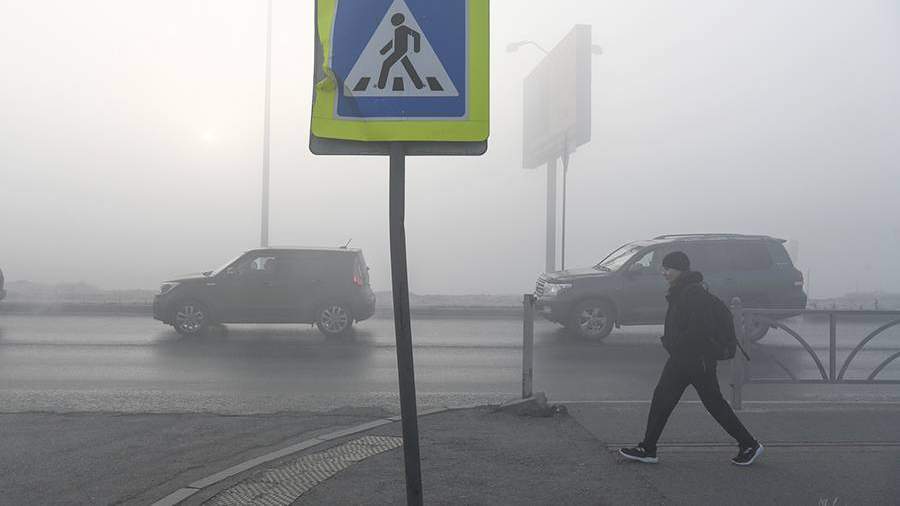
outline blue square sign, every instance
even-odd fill
[[[468,0],[337,0],[332,35],[331,67],[338,82],[335,105],[335,117],[343,119],[401,120],[466,119],[469,113],[467,92],[468,76]]]

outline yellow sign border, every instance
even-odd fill
[[[311,131],[316,137],[349,140],[370,141],[485,141],[489,135],[489,0],[468,0],[469,31],[468,80],[467,86],[468,112],[467,119],[417,120],[413,118],[401,120],[346,119],[335,117],[335,104],[337,89],[334,73],[328,66],[332,49],[331,39],[336,12],[337,0],[317,0],[317,24],[318,42],[322,47],[324,79],[316,84],[311,123]]]

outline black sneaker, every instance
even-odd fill
[[[764,447],[757,441],[751,446],[740,448],[738,454],[730,460],[733,464],[741,466],[749,466],[763,453]]]
[[[641,462],[654,464],[658,462],[655,450],[651,451],[639,444],[637,447],[623,448],[619,449],[619,454],[628,459]]]

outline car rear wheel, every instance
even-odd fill
[[[184,301],[176,305],[173,326],[178,333],[182,335],[189,336],[202,335],[208,330],[210,323],[209,313],[207,309],[203,304],[196,301]]]
[[[321,307],[317,313],[316,324],[320,332],[327,336],[343,336],[348,334],[352,331],[353,318],[352,314],[348,306],[343,303],[330,303]]]
[[[570,315],[566,326],[569,332],[575,336],[583,339],[600,340],[604,339],[612,332],[615,321],[615,313],[612,305],[605,301],[598,299],[589,299],[577,304]]]
[[[744,323],[744,327],[747,341],[755,343],[759,341],[765,337],[771,327],[769,323],[764,321],[757,317],[750,315]]]

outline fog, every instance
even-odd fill
[[[488,154],[477,158],[410,158],[407,163],[407,231],[411,291],[422,293],[518,293],[531,290],[544,265],[545,171],[521,169],[522,79],[544,56],[530,45],[507,54],[509,42],[530,38],[549,49],[577,23],[592,25],[594,41],[604,52],[593,58],[593,139],[573,156],[568,179],[567,266],[590,265],[622,243],[668,233],[725,232],[769,234],[799,243],[798,266],[811,277],[813,298],[857,291],[900,291],[900,208],[897,182],[900,141],[900,4],[894,1],[578,1],[532,2],[493,0],[491,10],[491,134]],[[232,0],[131,2],[34,0],[0,3],[0,265],[9,281],[86,282],[109,288],[151,288],[174,274],[210,269],[259,243],[265,52],[266,2]],[[337,246],[350,241],[366,253],[375,290],[389,290],[388,162],[380,157],[315,157],[307,151],[313,67],[313,2],[274,1],[272,71],[271,244]]]

